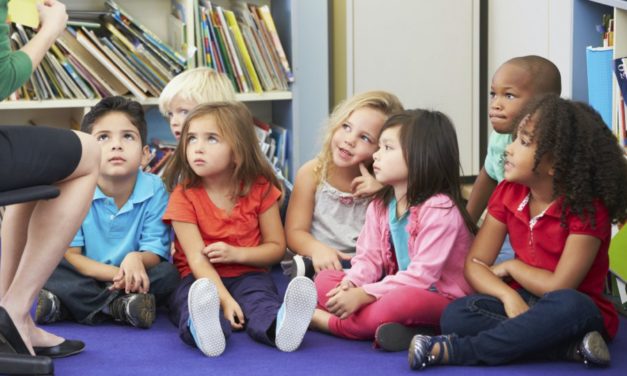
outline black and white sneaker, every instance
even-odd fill
[[[317,294],[315,286],[312,280],[302,276],[296,276],[289,284],[286,291],[283,303],[277,313],[275,343],[278,349],[285,352],[291,352],[296,350],[300,346],[311,321],[317,302]]]
[[[310,257],[306,257],[299,255],[294,255],[292,263],[291,272],[291,280],[299,276],[303,276],[313,280],[315,272],[312,260]]]
[[[390,322],[379,325],[375,333],[375,345],[383,350],[392,352],[407,351],[412,339],[416,334],[431,335],[435,335],[437,331],[433,328],[414,326],[407,326],[397,323]]]
[[[198,348],[207,356],[212,357],[219,356],[224,352],[226,345],[226,340],[220,324],[220,302],[216,286],[208,278],[200,278],[193,283],[188,294],[189,324],[189,328]]]
[[[147,329],[150,328],[154,321],[156,316],[156,308],[155,295],[148,293],[129,293],[114,299],[109,305],[109,310],[111,315],[115,320],[129,324],[135,327]]]
[[[64,308],[61,303],[59,298],[55,294],[45,289],[39,291],[35,317],[35,322],[38,324],[48,324],[63,320],[67,315]]]

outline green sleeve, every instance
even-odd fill
[[[9,37],[9,25],[5,23],[7,15],[7,0],[0,0],[0,20],[2,20],[2,24],[0,24],[0,100],[4,99],[25,83],[30,77],[32,70],[32,63],[30,57],[22,51],[11,51],[11,47]]]

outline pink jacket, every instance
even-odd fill
[[[369,294],[379,298],[396,287],[401,286],[412,286],[424,289],[435,288],[439,294],[451,299],[467,295],[473,291],[465,280],[463,269],[466,256],[474,237],[467,228],[461,214],[451,199],[447,195],[439,194],[431,197],[421,205],[411,207],[408,221],[409,245],[408,249],[410,261],[407,270],[394,273],[397,269],[391,245],[388,210],[381,200],[372,201],[367,210],[365,222],[356,244],[356,254],[352,260],[352,268],[346,272],[346,279],[361,287]]]

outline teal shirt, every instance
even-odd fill
[[[155,175],[146,173],[140,171],[133,191],[125,204],[119,210],[112,198],[107,196],[97,187],[92,202],[90,209],[78,232],[69,246],[74,247],[83,247],[82,254],[93,260],[110,265],[119,266],[127,254],[134,251],[146,251],[154,253],[167,260],[170,254],[170,234],[169,227],[161,220],[168,202],[169,196],[160,178]]]
[[[487,153],[484,165],[485,170],[490,177],[498,183],[502,182],[504,179],[504,166],[505,160],[504,156],[506,147],[512,142],[512,134],[503,134],[493,131],[490,136]]]
[[[410,263],[410,260],[408,252],[409,236],[407,229],[409,214],[408,210],[399,218],[396,217],[396,212],[397,202],[394,197],[388,205],[390,232],[398,266],[400,271],[406,270]]]
[[[0,24],[0,100],[4,99],[25,83],[26,83],[30,76],[32,71],[32,63],[30,57],[25,53],[21,51],[12,51],[9,36],[9,26],[6,22],[8,9],[7,4],[8,0],[0,0],[0,20],[3,20]]]

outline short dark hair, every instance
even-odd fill
[[[120,96],[112,96],[103,99],[94,106],[83,118],[81,125],[81,131],[91,134],[92,132],[94,123],[103,116],[112,112],[119,112],[125,114],[133,125],[136,127],[139,132],[142,144],[142,146],[147,145],[147,126],[142,105],[136,101]]]
[[[561,95],[561,75],[559,70],[555,64],[546,58],[536,55],[527,55],[510,59],[504,64],[515,64],[529,72],[533,89],[536,94],[550,94]]]

